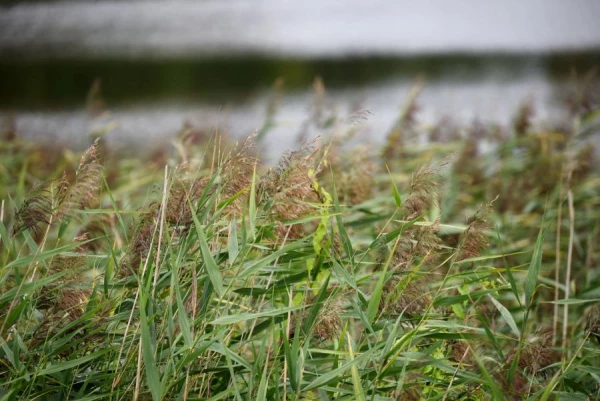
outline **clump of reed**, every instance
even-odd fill
[[[286,238],[293,239],[301,238],[307,233],[305,225],[301,223],[294,223],[294,221],[307,217],[314,213],[321,200],[320,193],[314,185],[314,180],[319,170],[319,164],[316,159],[317,151],[309,144],[296,151],[290,152],[282,157],[276,167],[269,170],[261,179],[258,184],[258,189],[260,196],[270,220],[275,223],[274,232],[277,239],[282,240]]]
[[[47,157],[47,164],[28,163],[44,153],[14,138],[0,144],[2,176],[0,191],[0,397],[7,399],[78,399],[86,396],[101,399],[298,399],[311,397],[361,399],[517,399],[561,396],[583,399],[597,396],[598,312],[594,307],[600,280],[592,266],[599,258],[597,205],[600,193],[594,148],[578,139],[582,132],[597,132],[592,95],[580,99],[569,115],[579,121],[567,132],[551,132],[533,122],[534,101],[526,102],[507,129],[480,122],[464,125],[443,120],[433,133],[417,122],[416,95],[412,97],[381,150],[336,145],[347,129],[330,110],[310,116],[314,124],[334,137],[329,144],[309,143],[283,156],[275,167],[262,165],[254,143],[268,141],[268,128],[276,122],[274,105],[260,141],[255,136],[236,145],[185,125],[172,151],[163,151],[151,162],[118,158],[96,140],[79,161],[68,150]],[[548,301],[567,309],[567,317],[550,323]],[[412,147],[410,137],[429,134],[437,141],[425,147]],[[317,81],[316,109],[328,101],[324,87]],[[549,180],[538,176],[551,168]],[[559,341],[565,328],[568,341]]]

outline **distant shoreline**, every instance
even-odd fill
[[[382,56],[343,58],[325,58],[313,59],[268,57],[255,55],[229,57],[164,59],[158,58],[132,59],[11,59],[7,57],[0,59],[0,108],[44,108],[50,106],[79,106],[96,78],[102,81],[103,96],[114,105],[167,97],[201,101],[242,100],[247,96],[270,87],[277,78],[284,78],[286,92],[308,89],[316,76],[321,76],[329,88],[342,88],[368,85],[393,79],[413,79],[421,74],[429,81],[464,82],[493,77],[508,81],[525,76],[542,73],[550,79],[558,82],[566,80],[574,70],[581,74],[600,65],[600,51],[558,53],[545,55],[512,53],[466,54],[438,54],[402,57]]]

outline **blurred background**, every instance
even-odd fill
[[[174,0],[64,1],[0,1],[0,121],[19,136],[72,146],[87,144],[91,131],[107,128],[109,141],[124,146],[152,147],[169,140],[186,124],[205,132],[223,131],[235,137],[245,137],[271,119],[272,152],[290,148],[319,99],[323,112],[345,116],[360,115],[369,139],[380,142],[389,131],[417,78],[424,84],[419,100],[419,122],[432,125],[446,118],[461,124],[477,120],[507,125],[521,103],[528,100],[535,105],[537,121],[560,120],[560,95],[574,74],[582,74],[600,63],[600,1],[592,0],[423,1],[229,0]]]

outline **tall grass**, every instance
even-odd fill
[[[600,275],[598,269],[600,230],[600,184],[595,151],[585,138],[598,133],[600,111],[587,94],[571,99],[567,128],[533,126],[531,102],[524,105],[508,130],[478,124],[460,129],[446,120],[429,131],[431,142],[425,147],[411,145],[414,136],[428,134],[418,123],[415,90],[379,152],[346,144],[356,128],[333,116],[325,126],[310,119],[328,138],[302,144],[271,167],[260,164],[260,148],[276,118],[276,108],[270,106],[270,118],[259,134],[235,145],[217,137],[199,140],[186,128],[171,151],[145,163],[113,155],[98,138],[76,164],[70,152],[56,153],[13,137],[1,143],[0,294],[0,400],[161,400],[332,399],[365,400],[445,400],[598,399],[600,395]],[[320,82],[318,98],[326,95]]]

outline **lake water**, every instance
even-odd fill
[[[186,121],[208,132],[217,129],[242,137],[263,125],[273,82],[280,76],[285,81],[272,135],[274,152],[291,146],[311,110],[313,94],[310,86],[316,75],[322,77],[328,90],[328,107],[344,117],[357,109],[369,110],[368,119],[363,122],[367,135],[374,141],[382,140],[396,119],[401,106],[419,74],[426,80],[420,99],[420,120],[427,126],[447,115],[460,124],[477,118],[507,124],[520,103],[529,97],[535,102],[538,120],[559,118],[557,102],[573,67],[581,72],[600,63],[600,2],[593,0],[549,1],[453,2],[438,0],[423,2],[397,1],[292,1],[277,0],[177,1],[82,1],[26,2],[0,8],[0,120],[13,119],[19,135],[54,142],[58,139],[70,144],[82,143],[91,130],[108,122],[115,122],[109,141],[150,145],[170,139]],[[101,79],[102,94],[112,114],[99,120],[86,112],[86,96],[96,79]]]

